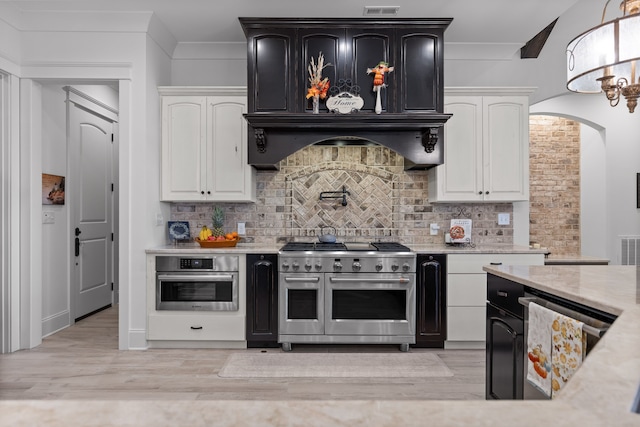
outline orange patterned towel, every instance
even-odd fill
[[[554,319],[551,326],[552,332],[552,377],[551,384],[553,397],[557,394],[568,381],[573,374],[581,365],[584,359],[586,352],[586,336],[583,331],[583,323],[561,314],[555,313]]]
[[[553,311],[534,303],[529,303],[529,320],[527,342],[527,380],[546,395],[551,398],[552,386],[551,364],[552,346],[552,323],[557,314]]]

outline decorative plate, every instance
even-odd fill
[[[169,233],[170,237],[174,239],[179,240],[190,239],[189,223],[185,221],[169,221],[168,223]]]

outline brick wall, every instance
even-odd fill
[[[530,240],[550,249],[553,254],[580,254],[580,124],[568,119],[546,116],[531,116],[530,121]]]
[[[513,214],[512,203],[480,204],[429,204],[428,199],[428,180],[426,171],[404,171],[404,159],[389,149],[379,146],[352,146],[344,147],[310,146],[293,154],[281,162],[279,171],[257,171],[257,200],[256,204],[218,203],[227,211],[225,230],[235,230],[237,222],[245,222],[247,234],[245,241],[271,245],[286,241],[315,239],[323,223],[336,227],[339,238],[345,241],[395,240],[408,244],[443,243],[443,230],[447,229],[452,218],[470,218],[474,221],[472,243],[513,243],[513,225],[497,226],[497,213],[502,212]],[[192,235],[196,235],[202,224],[211,225],[212,203],[174,203],[171,207],[171,220],[189,220]],[[319,200],[321,192],[342,190],[343,185],[349,193],[346,197],[347,205],[343,206],[340,199]],[[441,228],[437,236],[429,235],[430,223],[437,223]]]

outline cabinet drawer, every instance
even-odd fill
[[[447,340],[452,341],[485,341],[486,331],[486,305],[482,307],[448,307],[447,312]]]
[[[148,340],[174,340],[197,341],[207,340],[216,341],[243,341],[245,338],[245,327],[244,316],[232,315],[234,316],[208,315],[204,314],[190,315],[172,315],[150,314],[148,318]]]
[[[524,285],[490,274],[487,274],[487,300],[496,306],[510,312],[518,317],[523,318],[524,314],[524,307],[518,303],[518,298],[524,296]]]
[[[447,292],[447,306],[485,306],[487,294],[486,289],[486,275],[480,274],[456,274],[452,275],[448,275]]]
[[[504,265],[544,265],[544,254],[453,254],[448,256],[448,273],[485,273],[481,268],[485,265],[497,264]]]

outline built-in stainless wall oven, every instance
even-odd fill
[[[234,255],[208,256],[156,256],[156,310],[199,311],[237,311],[239,307],[239,257]]]

